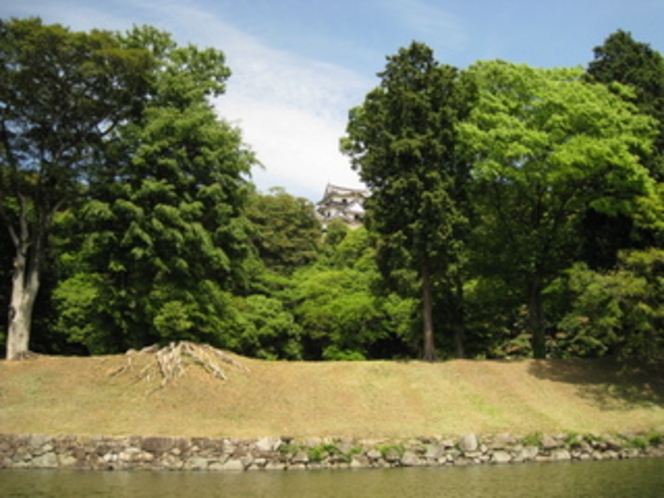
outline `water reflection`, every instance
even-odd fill
[[[354,496],[387,498],[392,497],[517,497],[521,496],[554,497],[660,497],[664,488],[664,459],[641,459],[624,461],[486,466],[476,466],[456,468],[421,468],[344,471],[308,471],[235,473],[179,472],[112,472],[27,470],[23,471],[0,471],[0,497],[42,497],[46,498],[97,497],[157,497],[164,498],[194,496],[198,498],[217,497],[235,497],[252,498],[267,497],[330,498]]]

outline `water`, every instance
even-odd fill
[[[623,461],[587,462],[432,468],[409,468],[326,471],[250,472],[246,473],[117,471],[111,472],[44,470],[0,470],[0,497],[50,498],[97,497],[131,498],[153,497],[166,498],[192,496],[199,498],[216,497],[273,498],[400,497],[532,497],[590,497],[615,498],[634,497],[643,498],[664,496],[664,459],[640,459]]]

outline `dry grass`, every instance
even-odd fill
[[[661,376],[621,375],[612,364],[589,361],[520,361],[516,362],[460,361],[432,364],[417,362],[369,362],[345,363],[268,362],[236,357],[250,372],[227,366],[228,380],[215,379],[200,368],[189,367],[184,377],[147,396],[160,381],[156,378],[152,384],[137,380],[131,372],[114,376],[108,375],[124,364],[125,356],[86,358],[41,357],[20,362],[0,362],[0,433],[97,434],[116,435],[120,434],[251,437],[269,435],[311,436],[315,435],[399,438],[420,435],[454,435],[468,432],[487,433],[510,432],[517,434],[566,431],[595,432],[664,428],[664,384]]]

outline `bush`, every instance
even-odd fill
[[[541,447],[543,442],[543,434],[540,432],[534,432],[530,433],[523,437],[522,442],[526,446],[532,446]]]
[[[320,463],[326,458],[331,456],[335,456],[341,454],[340,450],[335,444],[325,443],[308,449],[308,457],[310,461]]]
[[[402,457],[405,452],[404,446],[400,444],[394,445],[385,445],[378,448],[383,458],[386,459],[389,453],[393,452],[397,453],[399,457]]]

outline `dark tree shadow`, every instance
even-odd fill
[[[528,369],[529,373],[540,379],[572,384],[578,386],[577,393],[581,398],[586,399],[605,411],[626,410],[636,407],[659,406],[664,408],[664,368],[649,367],[640,365],[630,365],[611,360],[546,360],[532,361]]]

